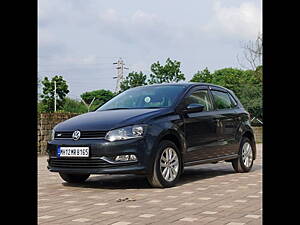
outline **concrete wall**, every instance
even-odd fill
[[[47,146],[47,142],[51,139],[51,133],[54,126],[59,123],[77,115],[79,115],[75,113],[41,113],[43,114],[38,114],[38,120],[37,135],[38,141],[37,139],[38,145],[38,153],[43,154],[45,154]]]
[[[262,143],[263,141],[263,127],[253,127],[253,128],[255,135],[256,143]]]

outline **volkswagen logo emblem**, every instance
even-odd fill
[[[73,140],[79,140],[79,139],[81,135],[80,131],[78,130],[77,130],[73,132],[72,136]]]

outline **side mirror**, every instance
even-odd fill
[[[201,104],[191,103],[193,104],[189,104],[184,110],[184,112],[190,113],[193,112],[202,112],[205,106]]]

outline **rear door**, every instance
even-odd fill
[[[215,87],[211,87],[210,90],[214,102],[215,110],[215,116],[217,121],[221,126],[219,135],[218,152],[218,156],[230,155],[231,154],[236,153],[236,149],[238,144],[236,137],[237,130],[239,126],[239,115],[237,112],[237,104],[232,97],[229,92],[224,89],[219,88]]]

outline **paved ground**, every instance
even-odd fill
[[[111,224],[115,225],[144,224],[202,224],[219,225],[223,224],[234,225],[248,224],[246,225],[262,224],[262,163],[261,159],[262,145],[257,144],[258,156],[251,172],[244,174],[234,173],[230,163],[207,164],[186,168],[177,186],[169,189],[154,189],[150,187],[144,177],[131,175],[92,175],[84,185],[71,185],[63,182],[57,173],[50,173],[47,169],[46,156],[38,157],[38,224]]]

